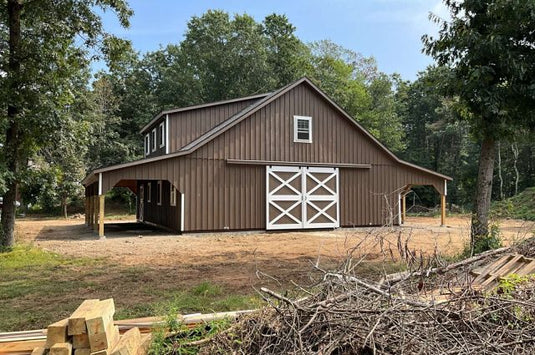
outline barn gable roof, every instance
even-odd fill
[[[233,103],[238,102],[264,98],[271,93],[264,93],[260,94],[243,97],[225,100],[196,105],[184,107],[165,110],[159,113],[139,131],[142,134],[146,132],[151,126],[163,116],[170,114],[189,111],[205,108]]]
[[[256,112],[299,85],[306,84],[333,107],[345,118],[350,122],[363,134],[376,144],[378,148],[385,152],[391,159],[400,164],[448,180],[452,180],[452,178],[436,172],[405,161],[399,158],[365,129],[343,109],[330,98],[307,78],[304,77],[284,87],[269,94],[260,95],[244,98],[247,99],[258,97],[260,100],[245,108],[214,127],[175,152],[168,154],[151,158],[147,158],[127,163],[116,165],[95,170],[94,174],[157,161],[186,155],[190,154],[249,117]],[[164,111],[155,117],[161,117],[167,111]],[[191,109],[195,108],[194,105]]]

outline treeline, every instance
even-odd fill
[[[48,144],[37,147],[22,180],[21,190],[23,202],[49,211],[81,201],[83,191],[80,182],[87,172],[98,167],[142,158],[143,150],[139,129],[161,110],[267,92],[277,89],[306,75],[390,149],[404,159],[453,177],[449,190],[449,203],[466,207],[471,205],[476,181],[479,144],[463,117],[468,112],[458,101],[441,90],[441,82],[449,70],[443,67],[431,67],[420,73],[414,82],[405,81],[398,75],[388,75],[379,71],[375,60],[327,41],[305,44],[295,34],[295,28],[285,16],[272,14],[259,23],[247,14],[231,16],[223,11],[210,11],[189,21],[183,42],[165,46],[159,50],[141,55],[119,40],[108,47],[116,54],[107,71],[92,76],[88,62],[78,67],[69,83],[71,100],[53,114],[61,115],[54,137]],[[533,133],[519,131],[514,139],[499,143],[494,182],[493,198],[499,199],[513,195],[529,186],[535,186],[535,153]],[[430,206],[437,202],[438,195],[429,190],[418,190],[419,203]]]

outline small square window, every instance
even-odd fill
[[[176,190],[172,184],[170,186],[170,206],[176,206]]]
[[[145,139],[145,156],[146,156],[150,154],[150,135],[148,134],[146,134]]]
[[[152,191],[151,187],[151,183],[149,183],[151,182],[147,183],[147,199],[146,197],[147,202],[151,202]]]
[[[162,205],[162,182],[161,180],[157,182],[157,205]]]
[[[312,143],[312,117],[304,116],[294,116],[294,142],[305,143]]]
[[[159,147],[161,148],[165,146],[165,124],[163,121],[161,124],[160,122],[159,129],[160,144]]]
[[[152,131],[151,141],[152,145],[152,150],[153,152],[156,151],[157,145],[157,134],[156,129],[155,127]]]

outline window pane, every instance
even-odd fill
[[[309,121],[307,120],[298,120],[298,129],[301,130],[301,129],[308,130],[309,128]]]
[[[309,140],[309,133],[307,132],[298,132],[297,134],[297,138],[301,140]]]

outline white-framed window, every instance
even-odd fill
[[[294,142],[303,143],[312,143],[312,117],[306,116],[294,116]]]
[[[162,205],[162,182],[160,179],[157,183],[157,205]]]
[[[150,153],[150,134],[146,134],[145,137],[145,156],[149,155]]]
[[[159,147],[161,148],[165,146],[165,122],[161,122],[159,126],[159,134],[160,142]]]
[[[176,190],[172,184],[170,184],[170,206],[176,206]]]
[[[147,185],[147,199],[146,197],[147,202],[151,202],[152,191],[151,186],[151,182],[148,182]]]
[[[151,133],[151,137],[152,149],[153,152],[156,151],[157,145],[157,133],[156,128],[154,128]]]

